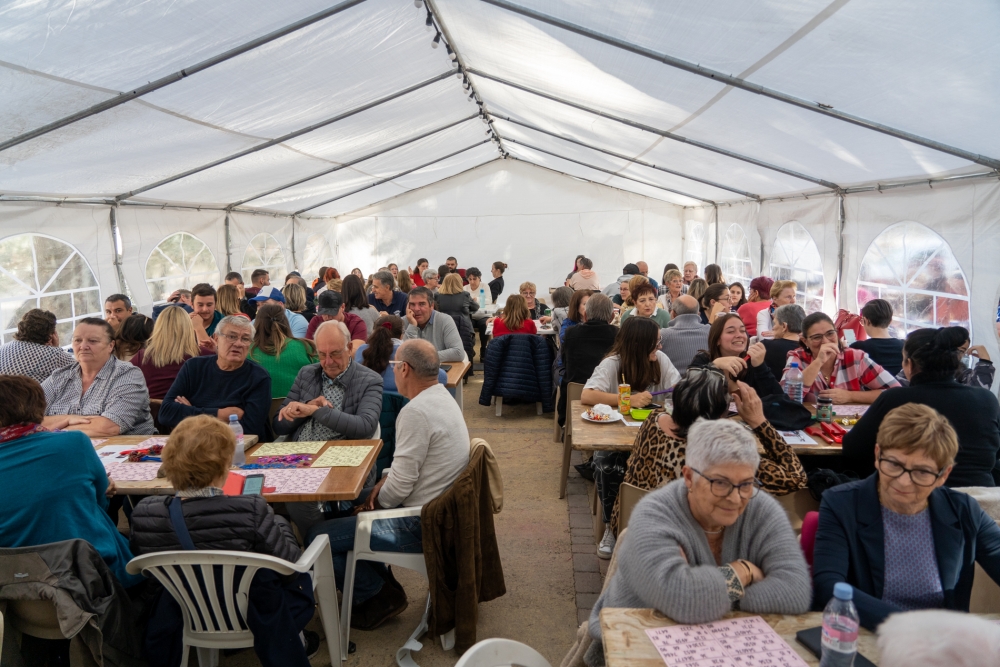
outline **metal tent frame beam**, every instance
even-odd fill
[[[210,68],[280,38],[288,35],[360,4],[366,0],[346,0],[346,1],[254,39],[188,67],[155,80],[128,92],[124,92],[112,98],[0,143],[0,151],[10,148],[76,122],[114,108],[177,82],[187,77]]]
[[[651,187],[699,201],[715,205],[715,201],[677,190],[658,185],[652,183],[628,176],[581,161],[566,157],[562,155],[543,149],[539,148],[528,143],[508,138],[507,141],[512,144],[520,146],[576,164],[598,171],[608,174],[615,177],[639,183],[648,187]]]
[[[695,140],[602,111],[560,98],[554,95],[486,73],[478,69],[470,68],[466,72],[533,95],[635,128],[673,140],[748,163],[802,180],[814,183],[834,191],[838,191],[842,188],[835,183],[776,165]]]
[[[638,159],[595,146],[545,130],[531,124],[498,114],[494,114],[494,117],[499,119],[576,145],[642,166],[650,168],[666,173],[728,191],[741,195],[750,199],[760,199],[759,195],[721,184],[716,182],[680,172],[660,166]]]
[[[491,139],[484,139],[484,140],[468,146],[459,150],[416,167],[396,173],[392,176],[376,181],[357,189],[296,211],[291,215],[298,216],[303,213],[363,191],[433,165],[477,147],[491,142]]]
[[[115,197],[115,201],[121,201],[147,191],[187,177],[279,144],[286,141],[311,132],[393,100],[442,80],[454,74],[453,69],[419,83],[319,122],[253,146],[223,158],[213,161],[153,183],[119,195]]]
[[[995,169],[1000,168],[1000,160],[969,151],[838,110],[829,105],[810,101],[703,66],[633,44],[504,0],[480,0],[486,3],[562,29],[696,75],[714,80],[724,84],[861,127]]]
[[[404,141],[398,142],[369,154],[341,164],[317,173],[280,186],[230,204],[229,207],[234,207],[301,184],[344,169],[413,143],[466,122],[477,118],[479,113],[448,123]]]

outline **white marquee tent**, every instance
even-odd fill
[[[616,278],[623,263],[645,259],[655,275],[665,262],[719,262],[730,280],[766,274],[797,279],[805,306],[833,311],[879,294],[896,304],[900,331],[927,324],[966,323],[995,356],[1000,239],[1000,41],[1000,5],[989,0],[889,3],[866,0],[575,0],[302,0],[286,3],[234,0],[129,3],[106,0],[13,0],[0,5],[0,304],[4,339],[25,309],[40,306],[57,312],[66,330],[74,319],[99,310],[102,296],[126,290],[144,311],[175,287],[258,267],[313,273],[322,264],[370,272],[392,261],[404,267],[425,255],[434,267],[448,255],[485,270],[494,259],[508,262],[507,284],[531,279],[542,287],[560,284],[578,252],[593,257],[604,282]]]

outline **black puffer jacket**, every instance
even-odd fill
[[[542,402],[544,412],[551,412],[555,410],[551,370],[552,356],[548,343],[541,336],[529,334],[508,334],[495,339],[488,346],[484,369],[484,382],[479,401],[481,405],[490,405],[492,396],[500,396],[506,399],[516,399],[529,402]]]
[[[243,551],[275,556],[294,563],[300,556],[301,552],[289,525],[283,517],[276,517],[262,496],[247,495],[188,498],[182,501],[182,508],[187,528],[196,547],[201,550]],[[171,522],[167,502],[172,496],[152,496],[144,499],[135,507],[132,516],[131,549],[135,555],[182,549]]]

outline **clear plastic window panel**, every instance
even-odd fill
[[[728,229],[723,243],[721,257],[721,265],[725,279],[727,283],[740,282],[744,287],[744,292],[748,291],[748,286],[752,276],[752,265],[748,240],[740,225],[733,224]]]
[[[702,223],[687,221],[687,233],[684,245],[684,262],[693,261],[698,265],[699,276],[704,271],[705,261],[705,231]]]
[[[334,262],[333,254],[329,243],[325,237],[319,234],[314,234],[308,238],[305,250],[304,264],[302,268],[302,275],[309,283],[312,278],[318,275],[319,268],[322,266],[333,266]]]
[[[76,322],[85,317],[101,317],[101,295],[97,278],[82,255],[72,246],[54,238],[38,234],[23,234],[0,240],[0,339],[4,342],[10,342],[20,320],[28,310],[39,308],[52,312],[57,317],[57,332],[62,343],[68,342]]]
[[[928,228],[916,222],[903,222],[888,228],[875,239],[864,255],[859,274],[857,296],[859,309],[871,299],[882,298],[892,305],[894,316],[890,332],[901,339],[915,329],[928,327],[959,326],[970,328],[969,299],[969,286],[959,264],[946,241]]]
[[[167,237],[154,248],[146,263],[145,276],[150,295],[154,304],[165,302],[170,293],[177,289],[188,288],[199,283],[217,284],[219,277],[219,271],[214,256],[206,244],[194,236],[186,232],[180,232]]]
[[[796,282],[796,302],[808,313],[820,311],[823,305],[824,285],[823,263],[818,249],[812,237],[800,223],[793,221],[785,224],[779,229],[774,245],[770,261],[771,277],[775,280],[791,280]]]
[[[254,270],[263,268],[272,274],[281,274],[278,278],[283,279],[286,268],[286,263],[284,254],[280,244],[271,234],[262,233],[252,237],[244,255],[241,270],[244,281],[248,286],[251,282],[251,275]]]

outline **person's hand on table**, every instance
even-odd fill
[[[110,499],[115,495],[117,488],[114,480],[108,475],[108,485],[105,493],[106,497]]]
[[[189,400],[182,396],[178,396],[174,399],[176,403],[187,406],[191,407],[192,405]]]
[[[286,405],[279,411],[278,416],[280,421],[291,421],[302,418],[310,417],[322,406],[311,403],[305,403],[293,401]]]
[[[49,422],[45,424],[46,428],[54,431],[65,430],[72,426],[78,426],[90,424],[91,422],[90,418],[74,415],[64,415],[60,418],[52,417]]]
[[[732,393],[732,398],[736,405],[738,414],[746,424],[752,428],[757,428],[767,420],[763,412],[762,403],[756,391],[744,382],[737,382],[738,387],[737,391]]]
[[[237,407],[225,407],[227,408],[222,408],[217,411],[217,418],[220,420],[228,423],[230,415],[236,415],[238,420],[242,419],[244,415],[244,411]]]
[[[750,362],[754,367],[758,367],[764,363],[767,350],[761,342],[757,342],[749,347],[747,353],[750,358]]]
[[[838,388],[833,388],[819,391],[819,397],[830,398],[836,404],[846,404],[852,402],[851,396],[851,392],[847,390]]]
[[[746,369],[746,363],[742,358],[736,357],[720,357],[711,362],[729,378],[735,378]]]
[[[544,324],[548,324],[553,319],[549,316],[540,316],[539,318],[539,322],[544,325]]]
[[[630,406],[637,408],[644,408],[652,402],[652,396],[650,392],[645,391],[632,394],[630,398]]]
[[[990,357],[984,345],[973,345],[975,346],[970,346],[966,352],[967,356],[977,357],[982,360],[990,361]]]

